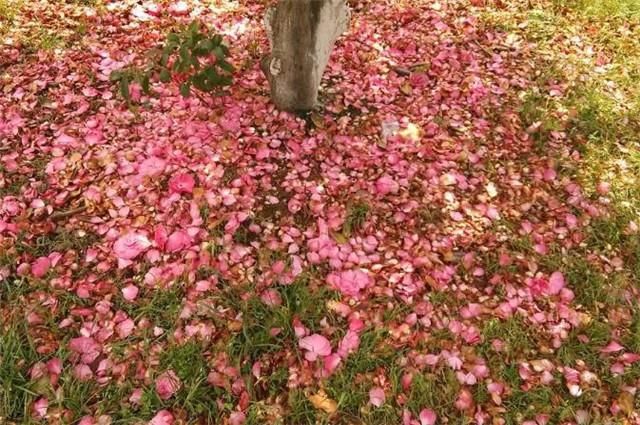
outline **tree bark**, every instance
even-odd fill
[[[262,69],[270,84],[272,100],[279,109],[290,111],[311,110],[316,105],[319,85],[337,38],[347,29],[349,18],[349,10],[345,0],[280,0],[276,6],[268,10],[265,17],[265,23],[271,46],[271,54],[262,60]]]

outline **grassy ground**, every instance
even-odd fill
[[[571,143],[573,162],[561,170],[581,181],[590,199],[607,195],[611,202],[608,214],[593,218],[579,250],[567,257],[561,247],[550,246],[550,255],[538,258],[545,271],[562,270],[569,281],[576,282],[574,292],[585,316],[583,326],[572,330],[560,349],[550,350],[547,358],[564,365],[583,366],[597,374],[600,381],[579,398],[569,395],[564,384],[523,388],[518,363],[546,343],[547,336],[517,318],[487,321],[481,331],[483,341],[476,350],[511,388],[498,412],[507,424],[518,424],[539,414],[549,414],[552,424],[573,421],[579,411],[599,411],[613,398],[623,410],[640,409],[640,401],[629,400],[625,385],[636,385],[640,377],[640,367],[636,364],[621,374],[611,373],[611,363],[600,355],[600,348],[609,342],[614,328],[628,349],[640,351],[640,309],[631,298],[640,281],[640,237],[634,226],[640,224],[640,2],[632,0],[519,1],[506,8],[490,6],[478,12],[487,26],[497,26],[539,46],[537,85],[522,95],[519,113],[525,128],[530,128],[540,150],[565,149],[554,142],[554,132],[563,132]],[[51,399],[50,410],[71,411],[59,423],[76,423],[94,405],[113,416],[114,423],[137,423],[165,407],[215,423],[222,410],[233,408],[232,399],[222,406],[213,398],[206,381],[210,366],[198,343],[175,344],[157,355],[158,370],[174,370],[184,384],[177,397],[167,402],[158,398],[151,385],[144,388],[140,409],[133,411],[119,405],[132,388],[114,383],[104,386],[80,381],[63,374],[57,394],[48,394],[49,386],[32,382],[27,371],[36,362],[69,355],[62,350],[41,355],[35,351],[34,342],[24,323],[14,317],[2,317],[0,345],[0,420],[29,417],[29,404],[45,393]],[[470,423],[452,408],[461,387],[452,370],[444,369],[415,375],[410,393],[401,391],[404,351],[394,351],[387,329],[365,329],[359,349],[323,386],[328,396],[337,402],[339,415],[331,417],[319,413],[301,389],[289,392],[286,412],[273,412],[268,404],[254,403],[248,408],[247,424],[261,424],[275,416],[284,424],[331,423],[386,425],[394,422],[404,407],[416,415],[427,405],[450,423]],[[324,305],[335,296],[330,290],[309,290],[309,281],[300,281],[280,289],[283,305],[270,310],[255,297],[241,297],[252,288],[237,288],[213,300],[215,309],[239,311],[243,321],[223,350],[230,363],[249,374],[252,361],[295,345],[293,318],[302,317],[310,323],[339,319],[325,316]],[[127,357],[127,345],[137,344],[153,352],[159,340],[171,340],[171,329],[187,294],[179,285],[166,292],[142,295],[134,307],[115,299],[132,318],[148,318],[166,330],[165,335],[126,340],[121,347],[113,346],[116,355]],[[17,244],[15,254],[43,255],[54,250],[85,249],[93,236],[62,232],[39,239],[39,244]],[[251,384],[262,400],[275,400],[287,390],[287,368]],[[372,207],[359,200],[350,205],[342,234],[348,237],[365,223]],[[378,409],[366,404],[373,379],[381,370],[389,379],[388,403]],[[19,304],[35,293],[22,279],[15,277],[0,293],[0,302]],[[26,40],[35,50],[60,48],[67,42],[45,29]],[[0,34],[12,23],[18,3],[0,0]],[[444,349],[450,336],[446,329],[432,334],[425,346]],[[432,302],[445,308],[457,309],[457,301],[435,292]],[[66,316],[63,291],[58,306],[50,312],[51,324]],[[480,385],[472,395],[478,404],[491,397]],[[530,240],[512,241],[523,252],[533,256]],[[384,311],[383,322],[392,324],[403,311]],[[500,337],[506,344],[504,351],[496,352],[490,343]],[[275,341],[268,333],[274,327],[284,329]],[[20,188],[3,188],[7,195],[18,195]],[[9,252],[0,255],[0,261],[11,262]],[[603,259],[597,266],[587,259],[593,256]],[[561,85],[564,95],[554,95],[553,89]],[[600,424],[603,419],[594,415],[589,423]],[[233,326],[233,316],[220,326]],[[213,396],[224,399],[226,393],[221,390]]]

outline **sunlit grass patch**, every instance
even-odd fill
[[[37,27],[26,36],[22,40],[27,50],[32,52],[36,52],[40,50],[49,51],[65,47],[66,43],[64,38],[60,37],[56,32],[51,29],[48,29],[44,27]]]
[[[540,264],[546,272],[551,273],[558,270],[563,273],[568,286],[575,293],[575,303],[580,305],[592,314],[598,315],[607,309],[615,307],[623,302],[624,290],[628,287],[624,273],[605,273],[596,264],[594,259],[589,259],[587,252],[579,251],[575,255],[569,256],[559,250],[555,250],[553,246],[550,253],[540,256]],[[607,247],[603,246],[599,248],[605,251]],[[597,246],[595,243],[590,246]]]
[[[570,8],[580,13],[590,17],[602,19],[619,18],[631,19],[632,18],[640,18],[640,4],[635,0],[552,0],[552,3],[559,8]]]
[[[4,28],[13,21],[22,6],[22,0],[0,0],[0,34],[2,34]]]

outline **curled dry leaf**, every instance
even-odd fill
[[[321,410],[331,415],[337,411],[338,406],[335,400],[330,399],[323,389],[320,389],[317,393],[312,395],[308,396],[308,399],[316,409]]]

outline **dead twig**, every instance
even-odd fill
[[[80,206],[82,207],[73,208],[69,210],[63,211],[58,211],[53,213],[48,217],[53,221],[57,221],[74,215],[80,213],[84,212],[87,208],[87,206]]]

